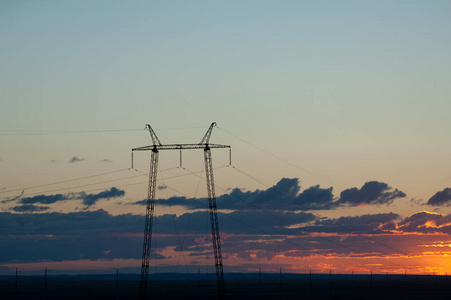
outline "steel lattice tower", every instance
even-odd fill
[[[214,182],[211,152],[211,148],[232,148],[228,145],[209,144],[212,131],[217,123],[213,122],[199,144],[176,144],[162,145],[155,133],[148,123],[146,127],[150,133],[153,145],[136,148],[132,149],[132,168],[133,166],[133,151],[151,151],[151,155],[148,192],[146,207],[146,216],[144,233],[140,287],[140,299],[146,299],[151,245],[152,231],[157,175],[158,160],[159,150],[174,150],[195,149],[203,149],[205,165],[207,186],[209,201],[209,209],[212,239],[214,251],[218,296],[221,300],[225,298],[224,278],[223,271],[221,244],[218,221]]]

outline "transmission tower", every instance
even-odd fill
[[[132,149],[132,168],[133,166],[133,151],[151,151],[151,155],[148,190],[146,209],[146,214],[144,234],[141,271],[140,288],[140,299],[146,299],[151,245],[153,218],[157,177],[158,157],[160,150],[173,150],[200,149],[204,149],[204,156],[206,175],[207,188],[209,200],[209,210],[211,225],[211,232],[214,251],[216,275],[218,295],[219,299],[225,299],[225,294],[221,244],[218,221],[214,182],[211,152],[211,148],[232,148],[228,145],[212,144],[209,143],[212,131],[217,123],[213,122],[199,144],[173,144],[163,145],[158,138],[151,126],[148,123],[145,128],[149,130],[153,145],[151,145]]]

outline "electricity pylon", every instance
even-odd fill
[[[209,201],[209,211],[210,215],[212,239],[214,251],[218,296],[221,300],[225,298],[225,294],[221,244],[218,221],[213,173],[211,151],[212,148],[232,148],[228,145],[212,144],[209,143],[212,131],[217,123],[213,122],[199,144],[175,144],[163,145],[149,124],[146,125],[146,129],[148,129],[150,133],[152,141],[152,145],[132,149],[132,168],[133,166],[133,151],[151,151],[151,155],[148,192],[147,200],[142,259],[140,287],[140,299],[146,299],[151,245],[152,230],[156,187],[159,150],[174,150],[197,149],[203,149],[205,165],[207,186]]]

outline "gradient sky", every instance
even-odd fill
[[[451,99],[451,3],[447,1],[45,1],[4,1],[0,1],[0,215],[0,273],[8,274],[16,266],[29,272],[47,267],[63,272],[112,269],[139,270],[144,208],[140,203],[146,196],[149,153],[135,154],[135,170],[130,170],[130,149],[150,144],[149,134],[142,129],[149,122],[163,143],[198,143],[213,120],[220,126],[213,131],[212,142],[232,145],[233,168],[228,167],[228,151],[213,151],[223,247],[225,271],[279,270],[279,266],[291,271],[377,272],[450,273],[451,233],[451,159]],[[206,203],[202,153],[189,151],[183,154],[184,169],[178,168],[178,152],[161,152],[157,208],[155,257],[162,270],[196,271],[199,266],[210,265],[204,256],[212,256],[208,230],[202,225],[207,215],[195,204]]]

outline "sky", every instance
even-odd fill
[[[232,146],[230,166],[228,149],[212,149],[219,223],[225,272],[280,272],[297,272],[446,274],[451,272],[451,159],[450,79],[451,75],[451,3],[447,1],[55,1],[0,1],[0,270],[0,274],[14,274],[16,266],[24,275],[42,272],[46,266],[52,273],[140,272],[150,152],[135,153],[131,169],[131,149],[152,144],[144,124],[150,124],[163,144],[180,143],[199,143],[212,122],[217,122],[210,142]],[[182,152],[182,166],[178,151],[160,151],[158,182],[150,272],[214,272],[213,249],[209,230],[203,154],[195,150]]]

